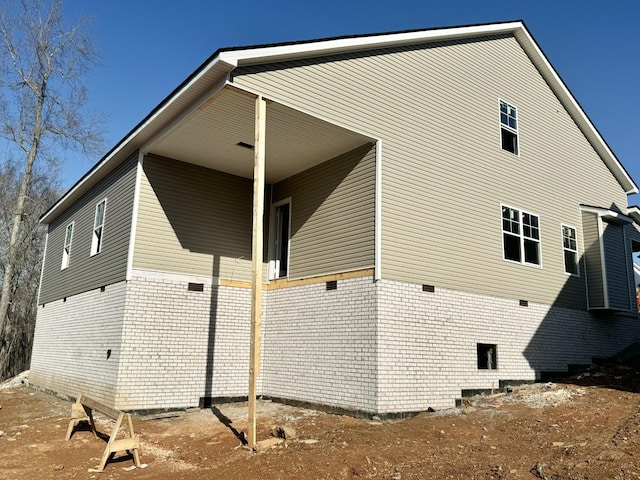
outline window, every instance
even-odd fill
[[[63,252],[61,270],[65,269],[68,267],[70,259],[70,254],[72,241],[73,229],[74,224],[72,223],[66,227]]]
[[[539,217],[535,215],[516,209],[505,206],[502,206],[503,255],[505,260],[526,264],[535,265],[541,265],[540,244],[540,236]]]
[[[477,343],[477,365],[478,369],[489,369],[487,370],[497,369],[497,349],[495,344],[485,344]]]
[[[563,249],[564,257],[564,269],[566,273],[578,276],[579,274],[577,250],[576,229],[562,224]]]
[[[106,206],[106,199],[100,202],[96,207],[95,213],[93,235],[92,240],[91,251],[90,255],[92,256],[98,253],[100,253],[102,244],[103,236],[104,225]]]
[[[501,143],[502,149],[517,155],[519,154],[518,141],[518,131],[517,108],[501,100],[500,101],[500,113],[501,135]]]

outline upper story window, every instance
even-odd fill
[[[71,248],[74,224],[73,222],[66,227],[65,235],[63,252],[61,269],[65,269],[69,266]]]
[[[106,198],[97,204],[95,212],[93,234],[91,247],[91,251],[90,255],[92,256],[100,252],[102,244],[105,217],[106,207]]]
[[[579,276],[577,245],[576,229],[566,225],[562,225],[563,248],[564,258],[564,268],[565,272],[572,275]]]
[[[503,256],[507,260],[532,265],[541,265],[540,242],[540,235],[539,216],[517,209],[505,206],[502,207]]]
[[[516,107],[500,99],[500,115],[501,137],[501,143],[502,149],[517,155],[519,154],[518,139],[518,126],[517,111]]]

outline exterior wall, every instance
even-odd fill
[[[125,305],[126,282],[120,282],[106,287],[104,291],[98,289],[68,297],[65,301],[61,300],[53,301],[38,307],[30,374],[29,378],[31,383],[40,388],[57,392],[72,397],[84,392],[107,404],[115,404],[118,370],[122,355],[121,338]]]
[[[300,278],[372,267],[374,262],[375,183],[375,145],[368,144],[273,185],[273,202],[291,197],[291,229],[289,278]]]
[[[250,324],[250,289],[213,285],[210,277],[162,274],[134,269],[132,280],[128,283],[126,311],[123,316],[122,351],[118,380],[118,394],[115,404],[117,408],[131,410],[197,406],[203,397],[235,397],[247,395],[248,379]],[[202,292],[186,290],[189,282],[204,283]]]
[[[526,298],[537,302],[586,309],[584,276],[568,282],[564,271],[560,224],[580,226],[580,204],[625,207],[626,194],[512,36],[501,36],[484,39],[438,43],[239,68],[233,72],[233,82],[286,104],[382,140],[382,277],[412,283],[426,283],[456,290],[507,298]],[[542,269],[504,262],[501,241],[500,203],[541,215]],[[516,156],[500,148],[499,97],[518,108],[520,156]],[[578,241],[582,244],[582,232],[578,231]],[[558,299],[560,291],[568,293]]]
[[[262,393],[269,396],[322,404],[352,410],[375,412],[377,392],[377,350],[376,287],[371,276],[346,280],[339,280],[337,290],[327,291],[325,283],[272,290],[267,292],[263,326],[263,340]]]
[[[588,302],[589,308],[605,307],[604,292],[604,280],[602,268],[602,254],[600,244],[599,220],[597,215],[592,213],[582,212],[582,223],[584,239],[584,259],[585,271],[588,284]]]
[[[624,228],[622,225],[603,222],[603,236],[602,240],[605,247],[606,273],[607,279],[607,288],[609,296],[609,304],[611,308],[627,311],[631,310],[631,298],[629,288],[629,275],[631,255],[627,255],[626,242],[624,232]]]
[[[593,358],[612,355],[640,337],[640,323],[635,315],[611,315],[600,317],[585,312],[529,302],[528,308],[520,306],[518,301],[437,288],[433,293],[423,292],[420,285],[384,280],[379,284],[378,295],[379,328],[378,343],[379,361],[378,370],[378,409],[380,413],[452,407],[463,389],[499,388],[499,380],[535,380],[541,372],[566,371],[568,364],[589,364]],[[478,370],[476,343],[495,344],[497,352],[497,370]]]
[[[54,220],[49,227],[39,298],[40,305],[125,280],[130,236],[137,161],[137,152],[112,172],[71,207]],[[96,204],[107,198],[101,252],[90,257]],[[70,222],[74,222],[70,259],[68,268],[61,270],[62,258],[66,229]]]
[[[181,273],[248,281],[251,275],[252,180],[247,179],[166,158],[146,156],[144,160],[144,171],[142,176],[133,264],[133,268]]]

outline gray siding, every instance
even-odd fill
[[[607,288],[609,296],[609,307],[613,309],[628,311],[630,310],[630,305],[627,261],[625,245],[624,227],[620,225],[603,222],[604,229],[603,238],[605,249]]]
[[[581,225],[579,204],[626,206],[626,194],[512,36],[502,36],[487,39],[442,43],[242,68],[235,70],[233,82],[287,104],[383,140],[382,165],[382,277],[416,283],[428,283],[454,289],[575,308],[586,308],[584,277],[570,277],[565,274],[559,224]],[[501,244],[500,203],[508,204],[541,215],[542,269],[504,262]],[[518,107],[520,156],[501,151],[498,109],[499,97]]]
[[[588,292],[589,308],[601,308],[605,306],[604,297],[604,288],[602,266],[602,258],[600,244],[600,238],[598,228],[598,216],[592,213],[582,212],[582,224],[584,239],[584,248],[585,250],[584,261],[588,286]]]
[[[47,245],[40,290],[39,304],[44,304],[59,299],[125,280],[126,274],[137,161],[137,153],[125,161],[71,207],[49,224]],[[96,204],[107,198],[101,252],[90,257]],[[62,258],[66,226],[74,221],[73,237],[69,264],[68,268],[61,270]]]
[[[160,271],[184,273],[246,281],[251,279],[252,184],[250,180],[178,161],[148,155],[144,158],[133,265],[134,268]]]
[[[373,267],[374,263],[375,181],[375,145],[368,144],[287,179],[274,185],[273,202],[291,197],[291,229],[289,278],[299,278]]]

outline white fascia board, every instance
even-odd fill
[[[531,59],[547,81],[552,89],[561,100],[570,115],[601,156],[606,165],[610,168],[616,178],[627,194],[634,194],[639,192],[638,187],[627,172],[595,127],[570,91],[546,57],[538,45],[525,27],[521,25],[515,32],[515,36]]]
[[[628,214],[636,223],[640,225],[640,207],[636,206],[631,206],[626,210],[628,210]]]
[[[95,177],[99,177],[106,166],[116,159],[119,153],[144,130],[152,123],[178,99],[183,94],[187,91],[215,66],[219,63],[225,63],[220,59],[220,55],[217,55],[188,82],[179,90],[158,107],[156,111],[150,116],[133,131],[124,138],[82,178],[68,191],[40,218],[39,222],[43,224],[48,224],[58,209],[67,203],[81,187]],[[234,65],[227,65],[229,72],[233,69]]]
[[[508,22],[510,23],[459,27],[453,27],[438,29],[384,34],[335,39],[304,42],[294,44],[268,47],[259,47],[240,50],[224,51],[219,54],[221,60],[231,65],[238,66],[245,64],[254,64],[325,55],[379,48],[384,48],[399,45],[438,40],[442,41],[481,35],[497,34],[513,32],[524,27],[521,22]]]
[[[614,211],[603,208],[596,207],[583,205],[580,206],[581,211],[592,213],[605,220],[616,223],[627,224],[633,223],[633,218]]]

